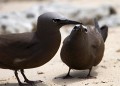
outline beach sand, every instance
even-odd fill
[[[60,56],[60,48],[59,50],[52,60],[40,67],[32,69],[29,69],[25,70],[25,73],[27,77],[31,80],[41,80],[44,82],[42,83],[36,83],[36,86],[120,86],[120,37],[120,28],[119,26],[117,27],[110,27],[108,37],[105,44],[105,51],[103,59],[99,65],[93,68],[91,75],[97,77],[92,79],[87,79],[85,78],[88,73],[88,70],[71,70],[71,75],[75,78],[69,79],[62,79],[61,77],[65,76],[66,75],[68,71],[68,67],[61,61]],[[29,4],[26,0],[26,2],[7,2],[6,4],[4,3],[0,3],[0,12],[4,12],[17,11],[21,11],[27,9],[32,6],[38,3],[39,2],[29,2]],[[0,86],[18,86],[17,80],[16,79],[12,70],[2,69],[0,69]],[[94,5],[96,2],[98,5],[97,1],[99,1],[99,5],[103,3],[104,0],[90,0],[94,2],[89,2]],[[109,0],[112,1],[108,3],[112,3],[116,8],[117,6],[113,4],[115,4],[120,3],[120,1],[119,0],[115,0],[112,2],[113,0]],[[64,31],[63,33],[64,26],[61,31],[62,37],[63,40],[65,36],[66,35]],[[88,4],[90,3],[86,0],[79,0],[86,5],[86,3]],[[23,78],[19,72],[20,79],[23,81]],[[15,9],[15,7],[18,7],[19,10]],[[120,9],[117,8],[118,12]],[[106,0],[107,3],[108,0]],[[74,4],[76,3],[75,1]],[[62,46],[62,41],[61,44]],[[19,4],[21,3],[21,5]]]

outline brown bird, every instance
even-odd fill
[[[52,12],[48,12],[43,14],[38,17],[37,26],[37,30],[34,32],[19,33],[15,34],[0,35],[0,68],[9,69],[14,70],[15,71],[15,75],[17,79],[20,86],[24,85],[23,84],[20,80],[18,76],[17,71],[20,70],[24,78],[26,83],[32,84],[34,83],[33,81],[29,81],[26,77],[24,73],[24,69],[26,69],[38,67],[43,65],[52,59],[56,53],[60,45],[61,39],[61,35],[59,30],[63,25],[72,24],[79,24],[79,22],[74,21],[66,19],[66,18],[61,15],[57,13]]]
[[[105,25],[100,28],[99,27],[98,23],[95,18],[95,27],[85,26],[83,24],[77,25],[74,27],[70,35],[66,37],[64,41],[63,40],[63,45],[60,53],[62,61],[69,67],[69,69],[68,74],[63,78],[69,78],[71,77],[70,74],[69,75],[71,69],[81,70],[88,69],[89,69],[89,75],[88,73],[87,77],[90,77],[90,73],[92,69],[92,67],[98,65],[101,61],[103,57],[104,51],[104,43],[107,37],[108,31],[108,27]]]

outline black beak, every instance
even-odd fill
[[[76,21],[65,19],[53,19],[54,22],[65,25],[70,24],[81,24],[81,23]]]
[[[81,24],[81,23],[76,21],[65,19],[67,20],[61,20],[61,22],[59,23],[64,24]]]

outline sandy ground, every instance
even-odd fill
[[[44,82],[42,83],[36,83],[36,86],[120,86],[120,37],[120,27],[116,27],[112,28],[109,28],[109,34],[105,44],[106,47],[105,52],[103,59],[100,64],[96,67],[94,67],[91,73],[91,75],[97,77],[93,79],[85,79],[84,77],[87,75],[88,71],[89,70],[82,70],[80,71],[76,70],[72,70],[71,73],[71,75],[75,78],[71,79],[66,79],[58,78],[65,76],[68,71],[68,67],[61,61],[59,53],[60,53],[60,49],[58,52],[52,60],[46,64],[41,67],[27,70],[25,70],[26,75],[29,79],[34,80],[41,80]],[[17,6],[20,12],[21,11],[30,7],[33,5],[37,4],[39,2],[23,2],[17,3],[19,2],[12,2],[14,3],[9,3],[3,4],[5,3],[0,3],[0,12],[4,12],[17,11],[15,8]],[[14,75],[14,72],[10,70],[0,69],[0,86],[18,86],[17,81]],[[108,2],[108,0],[106,0],[107,3],[116,4],[113,6],[117,7],[118,3],[119,0],[113,0],[109,0],[112,2]],[[98,0],[91,0],[91,5],[97,3]],[[86,5],[87,0],[81,0],[81,3],[83,3]],[[64,38],[64,33],[62,30],[62,38]],[[19,74],[21,80],[23,81],[23,77]],[[101,0],[101,1],[99,0],[100,4],[105,3]],[[74,4],[77,2],[73,2]],[[119,10],[118,7],[117,9]],[[88,2],[87,4],[89,4]]]

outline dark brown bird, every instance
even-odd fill
[[[68,37],[66,37],[63,43],[62,50],[61,48],[61,53],[60,53],[62,61],[69,67],[69,69],[68,74],[63,78],[70,78],[71,76],[69,74],[71,69],[81,70],[88,69],[89,69],[89,74],[86,76],[90,77],[90,73],[92,69],[92,67],[97,65],[101,62],[104,52],[104,43],[107,37],[108,31],[108,27],[105,25],[100,28],[99,27],[98,23],[95,18],[95,26],[94,28],[89,26],[90,27],[87,27],[81,24],[80,25],[76,25],[73,29],[71,33]]]
[[[34,81],[29,81],[24,74],[24,69],[26,69],[38,67],[43,65],[52,59],[53,57],[56,53],[60,45],[61,39],[60,31],[59,30],[63,25],[72,24],[79,24],[79,22],[74,21],[66,19],[66,18],[57,13],[52,12],[48,12],[43,14],[38,17],[37,26],[37,30],[34,32],[21,33],[4,35],[0,35],[0,68],[9,69],[14,70],[15,71],[15,75],[17,79],[20,86],[24,85],[23,84],[20,80],[18,76],[17,71],[20,70],[25,80],[25,82],[32,84],[33,82]]]

